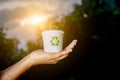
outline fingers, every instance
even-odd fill
[[[69,55],[65,55],[60,57],[56,60],[58,61],[63,59],[67,57]]]
[[[68,53],[72,52],[72,50],[75,46],[77,42],[77,40],[73,40],[61,53],[62,54],[70,54]]]
[[[71,52],[72,52],[72,50],[75,46],[77,42],[77,40],[74,40],[65,48],[66,49],[61,52],[57,54],[56,53],[57,58],[59,58],[63,56],[66,56]],[[63,57],[63,58],[64,58],[65,57]]]
[[[77,42],[77,40],[74,40],[64,49],[68,50],[73,49]]]
[[[53,59],[48,62],[51,64],[55,64],[59,62],[61,60],[67,57],[69,55],[65,55],[63,56],[62,56],[53,60]]]

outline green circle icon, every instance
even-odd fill
[[[55,46],[59,46],[60,42],[59,37],[57,36],[53,36],[50,41],[51,45]]]

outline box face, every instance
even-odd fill
[[[47,52],[58,52],[62,51],[63,45],[63,36],[64,32],[59,30],[45,30],[47,31],[43,31],[42,34],[43,41],[44,51]]]

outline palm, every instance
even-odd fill
[[[31,58],[33,62],[37,65],[38,64],[54,64],[63,59],[67,57],[72,50],[76,44],[77,40],[73,40],[63,51],[56,53],[51,53],[45,52],[42,50],[38,50],[34,51],[30,54],[32,58]]]

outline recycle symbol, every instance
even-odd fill
[[[53,36],[50,41],[51,45],[55,46],[59,46],[60,42],[59,37],[57,36]]]

